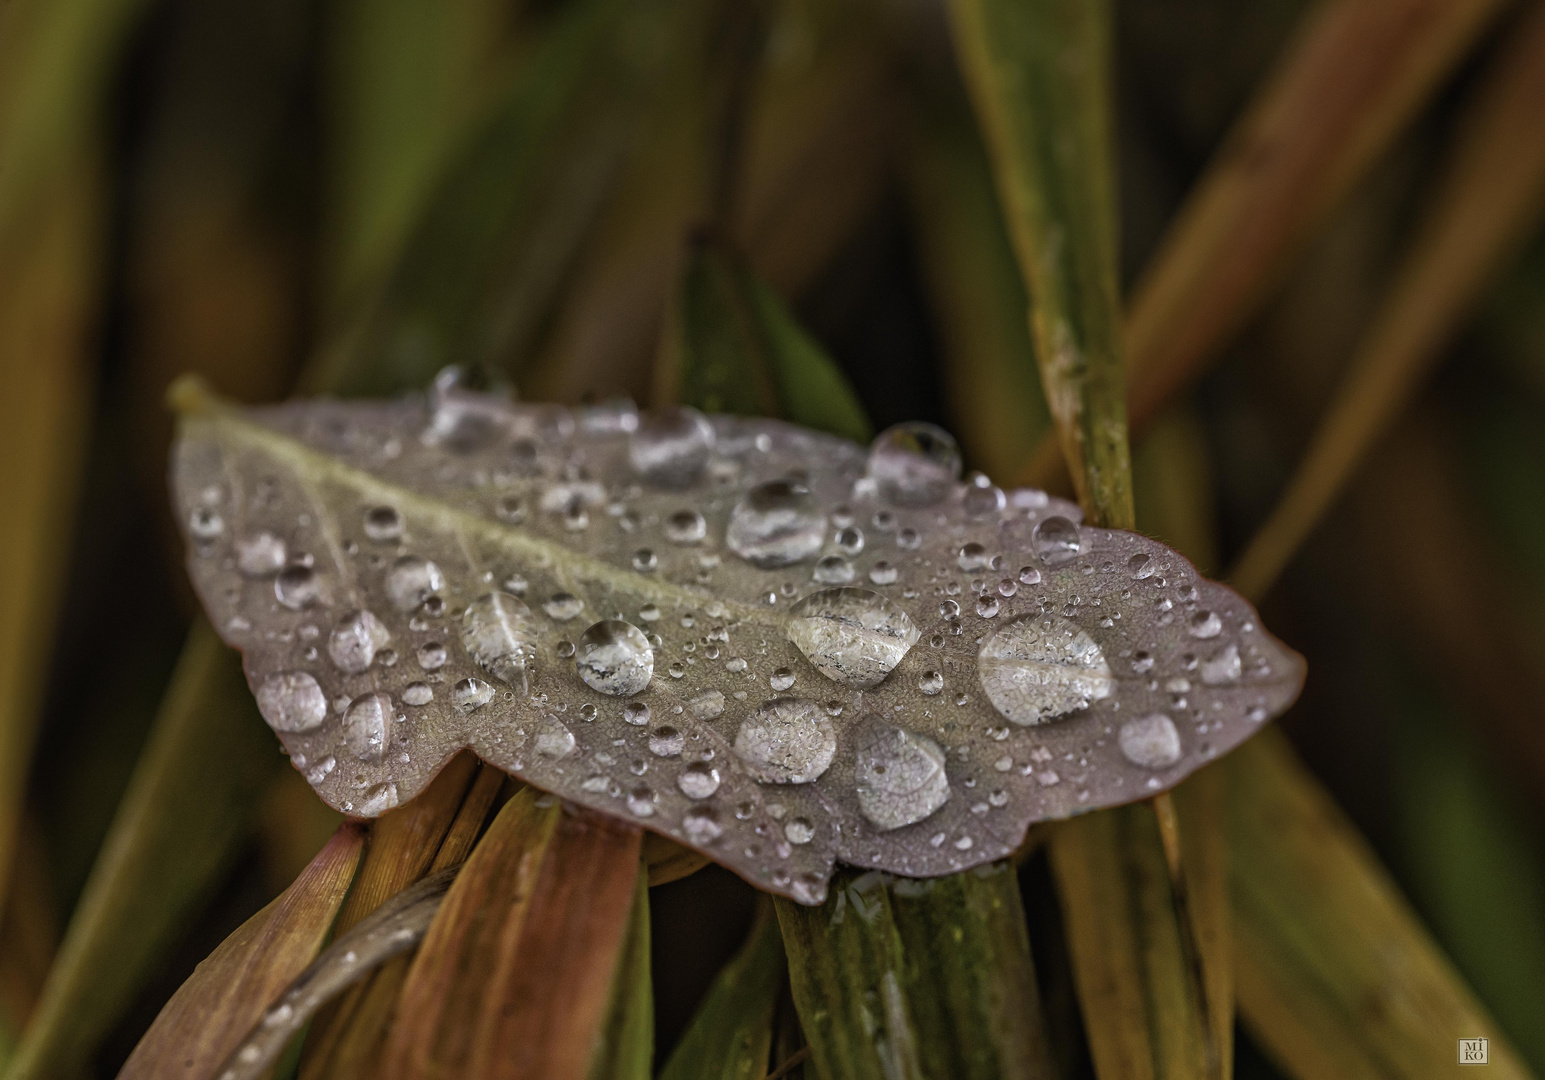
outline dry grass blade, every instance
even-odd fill
[[[281,896],[250,918],[205,959],[162,1010],[119,1074],[120,1080],[164,1080],[175,1077],[203,1080],[233,1053],[283,989],[307,966],[320,948],[349,889],[366,840],[363,825],[344,824],[313,861]]]
[[[246,687],[237,657],[222,646],[206,623],[198,623],[193,630],[145,748],[64,939],[37,1012],[6,1078],[20,1080],[66,1075],[90,1057],[103,1035],[139,991],[154,963],[236,854],[259,795],[282,761]]]
[[[785,964],[781,932],[770,901],[764,900],[745,944],[719,972],[660,1074],[660,1080],[760,1080],[767,1072],[778,995],[784,983]]]
[[[34,1010],[57,945],[58,932],[52,892],[45,861],[45,850],[34,820],[24,815],[19,829],[4,908],[0,913],[0,1070],[4,1067],[17,1037]]]
[[[1382,435],[1437,358],[1438,352],[1504,259],[1529,235],[1545,202],[1545,135],[1541,134],[1540,107],[1545,98],[1545,4],[1531,3],[1511,39],[1507,41],[1461,123],[1461,134],[1412,245],[1350,365],[1350,369],[1285,494],[1243,554],[1231,578],[1245,594],[1258,597],[1267,590],[1332,503],[1375,440]]]
[[[1140,429],[1172,395],[1209,363],[1252,313],[1313,228],[1382,154],[1504,4],[1499,0],[1325,0],[1315,9],[1178,214],[1163,246],[1133,292],[1125,332],[1129,366],[1128,406],[1133,424]],[[1056,481],[1061,466],[1048,440],[1023,467],[1023,480],[1044,485]]]
[[[1230,756],[1230,839],[1236,935],[1236,977],[1242,1016],[1256,1038],[1294,1077],[1337,1080],[1375,1076],[1401,1080],[1447,1075],[1455,1066],[1456,1040],[1484,1035],[1490,1039],[1489,1076],[1524,1078],[1531,1075],[1407,906],[1361,838],[1291,752],[1280,734],[1269,730]]]
[[[640,831],[589,813],[566,813],[553,799],[526,788],[507,803],[474,852],[445,901],[408,975],[391,1040],[383,1059],[384,1076],[403,1079],[427,1076],[583,1078],[589,1075],[595,1041],[605,1018],[633,904],[640,851]]]
[[[636,875],[633,902],[625,939],[613,978],[611,1000],[605,1021],[596,1035],[588,1080],[652,1080],[655,1028],[650,925],[649,874],[642,871]]]

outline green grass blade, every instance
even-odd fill
[[[846,378],[827,355],[822,347],[800,326],[786,306],[764,283],[747,274],[746,287],[756,319],[756,326],[764,340],[783,413],[804,425],[866,443],[873,435],[867,416]]]
[[[107,1031],[133,1001],[161,957],[240,851],[258,795],[284,762],[249,693],[236,655],[225,648],[202,622],[192,632],[145,749],[65,937],[39,1005],[5,1080],[31,1080],[67,1074],[87,1061]]]
[[[987,142],[1010,238],[1029,294],[1031,329],[1049,404],[1079,497],[1095,524],[1131,529],[1133,518],[1117,276],[1110,11],[1104,0],[951,0],[950,9],[959,59]]]
[[[626,937],[617,964],[608,1016],[603,1025],[590,1069],[589,1080],[650,1080],[653,1074],[654,1042],[654,1006],[651,965],[649,879],[647,866],[641,865],[635,884],[634,899]]]
[[[780,927],[769,901],[759,912],[747,941],[716,977],[660,1075],[660,1080],[760,1080],[768,1072],[777,1000],[784,981],[786,964]]]

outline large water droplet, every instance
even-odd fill
[[[419,556],[407,555],[395,561],[385,574],[385,589],[394,606],[400,611],[410,611],[444,588],[444,580],[440,570],[436,564]]]
[[[315,678],[306,672],[295,671],[274,674],[265,678],[258,688],[255,696],[260,712],[271,727],[280,732],[301,732],[313,730],[323,723],[327,714],[327,702],[324,694]]]
[[[786,479],[760,484],[745,495],[732,510],[725,540],[730,549],[747,561],[764,568],[774,568],[799,562],[815,554],[824,545],[825,517],[807,489],[799,484]]]
[[[292,565],[282,570],[275,579],[274,584],[275,595],[280,604],[289,609],[299,611],[308,607],[320,598],[321,588],[319,577],[311,567],[300,565]]]
[[[1134,764],[1155,769],[1175,764],[1181,758],[1182,750],[1178,732],[1172,720],[1165,714],[1157,713],[1126,722],[1120,729],[1119,741],[1122,752]]]
[[[537,726],[535,745],[537,752],[547,758],[558,759],[566,756],[573,751],[576,744],[575,736],[555,715],[547,714],[542,717]]]
[[[878,829],[889,830],[922,821],[943,806],[950,796],[944,751],[934,741],[926,736],[894,727],[886,727],[876,733],[858,752],[856,767],[857,794],[861,812]]]
[[[328,644],[329,655],[337,667],[345,673],[356,674],[368,669],[375,657],[376,652],[390,640],[390,632],[369,610],[356,610],[344,616],[331,631]]]
[[[287,557],[285,541],[266,531],[238,540],[235,545],[238,570],[245,576],[257,578],[267,577],[276,574],[284,567]]]
[[[868,459],[868,473],[876,482],[883,497],[897,505],[928,505],[939,501],[947,494],[961,474],[961,458],[959,448],[952,436],[937,426],[921,422],[908,422],[893,426],[880,434],[872,443]]]
[[[802,784],[817,780],[829,767],[835,754],[836,740],[832,725],[822,709],[816,703],[803,699],[782,697],[770,700],[742,722],[735,738],[734,749],[752,775],[763,782]]]
[[[904,610],[882,595],[867,589],[843,587],[817,592],[799,601],[791,610],[787,628],[789,638],[817,670],[830,679],[847,686],[865,689],[878,685],[919,639],[920,633]]]
[[[1032,535],[1032,544],[1035,551],[1050,566],[1072,558],[1078,554],[1081,544],[1078,526],[1066,518],[1059,516],[1052,516],[1044,519],[1035,526]]]
[[[1000,713],[1018,725],[1036,724],[1081,708],[1113,694],[1116,683],[1098,645],[1073,622],[1056,615],[1024,615],[1005,624],[983,643],[978,655],[978,677],[991,702]]]
[[[345,712],[342,723],[344,740],[350,750],[358,759],[373,761],[380,759],[385,749],[388,723],[391,716],[391,700],[388,694],[377,692],[359,696],[352,701]]]
[[[626,621],[611,619],[595,623],[584,632],[578,644],[575,659],[580,678],[593,689],[613,696],[629,696],[638,693],[647,687],[652,677],[654,662],[653,650],[643,632]]]
[[[510,687],[521,697],[528,691],[526,665],[534,655],[539,632],[532,613],[521,600],[505,592],[492,592],[483,595],[468,605],[461,620],[460,637],[464,649],[480,667]]]
[[[697,410],[687,407],[678,407],[644,414],[628,440],[628,456],[632,468],[654,484],[670,487],[685,486],[696,480],[707,464],[715,441],[715,433],[711,423]]]

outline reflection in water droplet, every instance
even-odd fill
[[[410,611],[444,588],[443,576],[435,563],[418,556],[407,555],[394,562],[385,575],[385,589],[394,606],[401,611]]]
[[[1087,706],[1114,693],[1115,682],[1099,646],[1073,622],[1055,615],[1026,615],[1007,622],[983,643],[978,655],[978,677],[990,700],[1000,713],[1018,725],[1036,724]]]
[[[1200,664],[1200,675],[1205,684],[1214,686],[1231,684],[1238,681],[1242,673],[1242,664],[1237,646],[1231,643]]]
[[[685,740],[682,732],[672,726],[662,726],[650,734],[648,744],[651,752],[660,757],[674,757],[679,755],[684,748]]]
[[[537,752],[547,758],[558,759],[566,756],[573,751],[576,743],[574,735],[555,715],[547,714],[542,717],[537,726],[535,745]]]
[[[1189,633],[1194,637],[1201,639],[1208,639],[1218,636],[1222,630],[1222,621],[1215,612],[1208,610],[1202,610],[1194,613],[1190,618],[1188,625]]]
[[[759,485],[746,494],[732,510],[726,534],[726,545],[740,557],[760,567],[771,568],[794,564],[812,556],[821,548],[825,533],[825,518],[809,491],[800,484],[785,479]]]
[[[1072,558],[1078,554],[1081,544],[1078,526],[1066,518],[1059,516],[1052,516],[1044,519],[1037,524],[1032,534],[1032,545],[1037,554],[1050,566]]]
[[[687,797],[695,799],[705,799],[713,795],[720,785],[720,776],[718,770],[707,763],[699,761],[688,765],[678,775],[677,786]]]
[[[614,696],[629,696],[638,693],[648,686],[653,674],[654,662],[653,650],[643,632],[628,622],[614,619],[597,622],[589,627],[581,637],[576,650],[576,666],[581,679],[594,690]]]
[[[978,598],[975,606],[978,617],[991,619],[996,616],[1001,605],[997,598],[989,595],[984,595]]]
[[[943,750],[929,737],[894,727],[885,727],[874,735],[858,752],[856,767],[857,796],[863,816],[881,830],[890,830],[924,820],[948,801],[950,793]]]
[[[292,565],[282,570],[275,579],[274,586],[275,595],[280,604],[291,610],[299,611],[308,607],[319,599],[321,590],[319,577],[311,567],[300,565]]]
[[[565,592],[554,593],[542,606],[545,613],[556,621],[568,621],[578,616],[584,610],[584,601],[573,595]]]
[[[770,686],[775,691],[783,691],[792,687],[796,681],[796,677],[788,667],[781,667],[774,670],[769,679]]]
[[[936,695],[942,691],[944,684],[944,679],[942,673],[936,670],[930,670],[925,672],[919,677],[918,688],[924,694],[930,696]]]
[[[1038,584],[1041,580],[1041,575],[1038,569],[1026,566],[1021,568],[1018,575],[1018,579],[1020,583],[1029,585]]]
[[[463,648],[478,666],[513,689],[520,697],[528,693],[526,666],[534,655],[539,631],[531,612],[521,600],[505,592],[490,592],[469,604],[461,620],[460,637]]]
[[[809,783],[820,777],[831,764],[836,748],[836,737],[830,721],[816,703],[796,698],[781,697],[770,700],[742,722],[735,738],[734,749],[755,778],[768,783]]]
[[[1131,556],[1128,562],[1128,569],[1133,578],[1139,580],[1148,579],[1156,570],[1152,557],[1145,553],[1138,553]]]
[[[1182,750],[1178,732],[1172,720],[1165,714],[1158,713],[1125,722],[1120,729],[1119,741],[1122,752],[1133,764],[1156,769],[1175,764],[1181,758]]]
[[[882,433],[872,442],[868,460],[868,474],[876,483],[882,496],[891,503],[899,505],[929,505],[943,498],[960,476],[961,460],[959,448],[952,436],[937,426],[921,422],[908,422],[891,427]]]
[[[633,470],[657,486],[680,487],[690,484],[700,475],[707,464],[715,441],[715,433],[711,423],[697,410],[687,407],[677,407],[643,414],[628,439],[628,458]]]
[[[489,684],[479,679],[470,677],[458,681],[453,688],[453,702],[458,711],[469,712],[488,703],[494,695],[494,688]]]
[[[337,667],[345,673],[356,674],[367,670],[373,661],[377,650],[390,641],[390,632],[369,610],[356,610],[344,616],[331,632],[328,645],[329,655]]]
[[[402,698],[405,704],[412,706],[424,706],[433,700],[433,690],[429,685],[423,682],[412,682],[405,687],[402,694]]]
[[[324,694],[315,678],[306,672],[280,672],[266,677],[259,686],[255,695],[260,712],[271,727],[280,732],[301,732],[313,730],[322,724],[327,714],[327,703]]]
[[[385,749],[387,724],[391,714],[391,700],[388,694],[377,692],[359,696],[352,701],[344,715],[342,723],[344,740],[351,753],[362,760],[376,761],[380,759]]]
[[[363,528],[367,538],[375,542],[387,542],[396,540],[402,535],[404,524],[402,516],[396,508],[389,506],[377,506],[367,510],[364,515]]]
[[[823,675],[843,685],[865,689],[878,685],[919,639],[919,632],[904,610],[881,594],[858,588],[838,588],[820,591],[799,601],[791,610],[787,628],[788,637]]]
[[[261,578],[278,573],[284,567],[287,557],[285,541],[266,531],[235,541],[237,568],[246,577]]]

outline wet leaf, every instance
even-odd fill
[[[767,1074],[778,995],[784,983],[785,964],[781,931],[770,902],[760,909],[745,944],[719,972],[662,1071],[660,1080],[761,1080]]]
[[[1297,693],[1302,661],[1261,630],[1255,615],[1227,590],[1198,579],[1186,561],[1144,537],[1075,525],[1076,510],[1036,492],[961,485],[953,443],[939,430],[907,425],[880,436],[873,451],[784,424],[670,411],[633,421],[631,412],[515,405],[443,384],[432,401],[355,405],[321,402],[239,412],[184,390],[190,408],[177,456],[178,514],[190,532],[189,568],[214,620],[245,654],[252,687],[296,764],[332,806],[372,817],[415,795],[446,758],[462,747],[540,787],[671,836],[772,890],[818,902],[835,859],[928,877],[1003,857],[1017,848],[1027,824],[1160,792],[1255,730]]]
[[[200,1078],[224,1072],[218,1066],[233,1058],[251,1027],[271,1018],[288,1016],[291,1012],[269,1013],[270,1005],[317,953],[330,929],[353,879],[366,839],[363,825],[345,824],[285,892],[242,925],[209,955],[163,1008],[120,1072],[120,1080],[163,1080],[170,1077]],[[266,1029],[283,1026],[277,1022],[260,1024]],[[286,1039],[279,1038],[275,1054]]]

